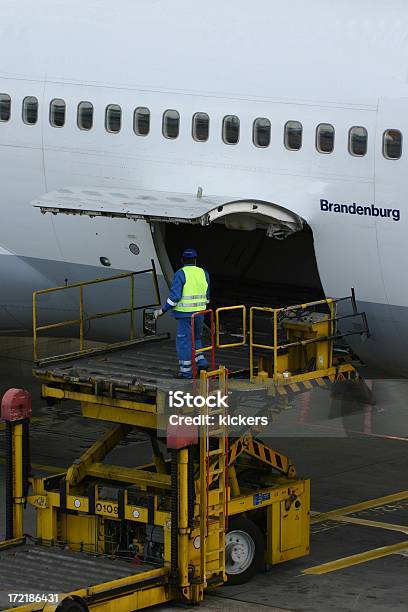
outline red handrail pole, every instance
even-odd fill
[[[213,371],[215,368],[215,332],[214,317],[214,313],[212,309],[208,309],[200,311],[194,312],[191,317],[191,336],[192,352],[191,356],[192,362],[192,373],[193,379],[197,379],[196,353],[195,338],[195,318],[199,316],[203,316],[206,314],[210,314],[210,318],[211,356],[211,367]]]
[[[192,378],[195,379],[197,378],[196,354],[195,341],[195,317],[196,313],[193,313],[191,319],[191,341],[192,349],[191,354],[192,374]]]

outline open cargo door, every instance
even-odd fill
[[[282,238],[302,229],[303,221],[296,215],[275,204],[249,199],[236,199],[223,196],[203,197],[199,189],[197,195],[153,190],[131,189],[116,191],[112,188],[66,188],[49,192],[31,203],[44,213],[86,215],[91,217],[102,216],[114,218],[141,219],[151,222],[192,224],[206,226],[213,223],[224,224],[228,229],[247,230],[264,229],[269,237]]]

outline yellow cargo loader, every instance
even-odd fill
[[[265,568],[309,553],[310,482],[298,477],[293,460],[263,442],[261,429],[243,424],[231,427],[232,418],[240,414],[241,402],[256,396],[259,414],[265,418],[275,414],[283,398],[341,380],[358,380],[358,374],[350,362],[335,355],[334,342],[341,337],[335,299],[281,308],[235,306],[208,312],[209,343],[193,352],[209,351],[211,370],[196,372],[196,379],[184,382],[183,390],[205,399],[217,395],[239,400],[226,407],[206,404],[197,412],[186,405],[176,413],[184,417],[185,426],[170,426],[169,392],[183,383],[174,379],[175,360],[173,341],[145,324],[145,333],[137,338],[134,331],[136,304],[133,294],[137,272],[126,275],[35,292],[34,297],[35,376],[42,381],[42,395],[50,404],[75,400],[80,402],[83,416],[111,423],[111,427],[66,470],[52,476],[38,477],[31,475],[29,445],[30,397],[15,389],[2,402],[2,417],[6,420],[7,478],[6,510],[8,539],[0,544],[0,573],[3,591],[24,594],[24,584],[36,586],[36,593],[10,603],[9,609],[37,611],[136,610],[173,600],[202,602],[205,590],[226,583],[243,583]],[[89,320],[115,316],[115,312],[86,315],[84,292],[92,284],[107,283],[118,278],[131,280],[131,304],[119,312],[130,317],[130,339],[101,347],[88,346],[85,332]],[[39,354],[39,332],[72,325],[72,321],[38,325],[38,304],[42,295],[78,288],[80,341],[78,352],[44,357]],[[125,467],[107,462],[107,456],[134,429],[142,430],[151,440],[152,460],[149,464]],[[29,537],[24,532],[23,511],[27,502],[36,509],[36,532]],[[160,304],[154,266],[143,272],[151,274]],[[352,316],[362,316],[362,333],[368,333],[365,318],[353,308]]]

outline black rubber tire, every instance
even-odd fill
[[[249,580],[256,574],[264,570],[265,562],[265,541],[263,533],[256,524],[252,521],[243,517],[232,517],[228,522],[228,529],[227,533],[238,530],[244,532],[252,538],[255,546],[255,550],[253,560],[250,566],[240,574],[227,574],[227,585],[237,585],[246,583]]]
[[[89,608],[88,608],[87,604],[80,599],[75,597],[72,598],[68,597],[59,604],[57,608],[56,612],[88,612]]]

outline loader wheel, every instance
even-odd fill
[[[56,612],[88,612],[88,607],[85,602],[83,602],[80,598],[72,597],[74,598],[68,597],[60,603],[60,604],[57,608]]]
[[[245,583],[257,573],[263,569],[265,547],[263,534],[256,524],[246,518],[238,517],[230,519],[225,540],[226,554],[226,563],[227,585],[236,585]]]

